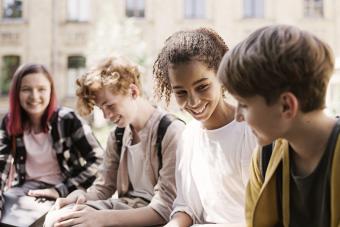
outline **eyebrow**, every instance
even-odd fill
[[[30,88],[33,86],[31,84],[27,85],[28,84],[22,84],[21,83],[20,88],[24,88],[22,87],[26,88]],[[37,88],[43,88],[50,87],[48,85],[38,85]]]
[[[195,85],[200,83],[206,80],[208,80],[208,78],[202,78],[198,80],[193,83],[192,85]],[[183,87],[181,86],[176,86],[172,87],[172,89],[179,89]]]

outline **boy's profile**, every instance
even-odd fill
[[[312,34],[292,26],[276,25],[258,29],[224,56],[219,69],[219,76],[226,88],[238,100],[237,119],[246,121],[251,127],[257,138],[259,144],[265,148],[268,143],[274,146],[269,149],[260,149],[254,154],[251,168],[250,179],[246,194],[246,217],[248,226],[338,226],[340,218],[340,122],[324,113],[326,89],[334,67],[334,57],[329,46]]]

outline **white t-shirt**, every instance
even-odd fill
[[[176,162],[176,175],[177,197],[174,203],[174,209],[173,214],[179,211],[185,212],[192,217],[194,224],[215,223],[236,224],[245,222],[244,210],[245,198],[245,190],[249,175],[249,169],[252,152],[256,145],[256,139],[250,129],[245,122],[240,122],[234,121],[220,128],[213,130],[208,130],[203,128],[200,122],[193,120],[187,127],[182,136],[182,139],[177,151]]]

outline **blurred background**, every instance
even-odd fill
[[[115,54],[126,56],[140,65],[144,74],[144,89],[149,97],[153,97],[152,65],[166,38],[177,30],[201,27],[209,27],[215,29],[225,40],[230,49],[257,28],[272,24],[291,24],[310,31],[329,44],[332,48],[336,57],[336,69],[331,81],[327,96],[327,111],[334,115],[340,113],[340,0],[96,0],[0,0],[0,118],[8,111],[8,91],[12,75],[19,65],[25,63],[41,63],[47,66],[52,73],[56,83],[59,101],[62,105],[75,107],[75,79],[81,74],[104,57]],[[91,118],[92,125],[100,131],[105,124],[99,110]],[[170,109],[176,112],[175,105],[170,105]]]

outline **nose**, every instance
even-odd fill
[[[237,106],[236,109],[235,113],[235,117],[236,121],[241,122],[245,120],[244,116],[240,108]]]
[[[197,107],[199,105],[200,101],[200,99],[195,95],[194,94],[190,94],[188,97],[187,105],[191,108]]]
[[[31,94],[30,92],[30,97],[33,99],[37,99],[39,97],[39,93],[36,89],[32,89]]]

